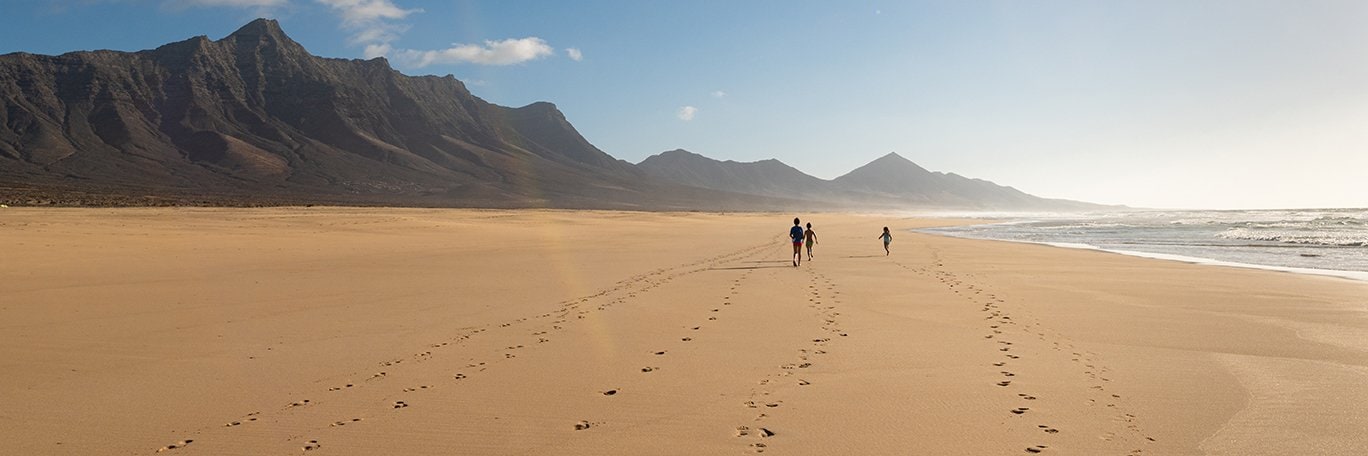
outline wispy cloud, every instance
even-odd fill
[[[396,22],[416,13],[422,13],[422,8],[407,9],[399,6],[391,0],[315,0],[329,7],[342,18],[342,26],[355,32],[348,40],[352,45],[364,45],[363,54],[367,59],[387,55],[393,49],[390,43],[398,39],[400,34],[408,30],[409,25]],[[224,0],[191,0],[195,1],[226,1]],[[252,1],[250,0],[226,0],[230,1]]]
[[[679,109],[677,113],[677,117],[681,120],[686,122],[691,121],[695,118],[698,108],[691,106],[684,106]]]
[[[164,7],[176,9],[182,8],[205,7],[230,7],[253,8],[267,8],[284,6],[289,3],[289,0],[165,0],[161,3]]]
[[[346,26],[356,26],[363,27],[387,20],[397,20],[402,19],[414,13],[422,12],[422,9],[405,9],[398,6],[390,0],[316,0],[319,2],[332,8],[341,15]],[[210,1],[225,1],[223,0],[206,0]]]
[[[718,90],[711,92],[711,96],[715,98],[723,98],[727,96],[726,92],[721,90]]]
[[[539,37],[528,37],[519,39],[486,40],[483,45],[471,44],[456,44],[449,48],[440,50],[406,50],[395,52],[394,57],[399,64],[406,67],[419,68],[434,64],[448,64],[469,63],[487,65],[508,65],[520,63],[548,56],[554,54],[554,49]]]
[[[583,57],[582,51],[577,48],[566,48],[565,50],[568,57],[572,60],[577,61],[581,61]]]
[[[348,40],[353,45],[363,46],[363,58],[390,57],[399,66],[409,68],[421,68],[435,64],[454,64],[465,63],[487,65],[511,65],[553,55],[556,50],[539,37],[529,37],[517,39],[487,40],[482,44],[454,44],[447,49],[427,50],[401,49],[392,45],[410,26],[402,21],[412,15],[423,12],[422,8],[405,8],[391,0],[314,0],[329,7],[342,18],[342,27],[354,31]],[[572,48],[566,50],[568,57],[577,61],[583,57],[580,51]],[[182,0],[187,1],[287,1],[283,0]]]

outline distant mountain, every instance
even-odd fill
[[[686,185],[723,191],[789,198],[828,197],[826,181],[806,174],[775,159],[751,162],[719,161],[681,149],[676,149],[651,156],[636,165],[642,170],[655,177]]]
[[[1097,209],[1103,206],[1064,200],[1045,199],[984,180],[967,178],[951,173],[930,172],[894,152],[830,181],[811,176],[773,159],[747,163],[716,160],[683,150],[674,150],[648,157],[637,166],[652,176],[687,185],[730,192],[804,199],[810,207],[883,208],[1022,210],[1054,210]]]
[[[932,172],[895,153],[890,153],[831,181],[838,188],[852,192],[866,193],[879,197],[906,202],[913,205],[928,206],[995,209],[1046,209],[1066,203],[1062,201],[1048,200],[1030,195],[1011,187],[1001,186],[985,180],[967,178],[951,173]]]
[[[51,198],[67,202],[106,202],[110,195],[152,195],[160,198],[220,201],[523,207],[732,208],[784,203],[777,200],[691,188],[649,179],[633,165],[613,158],[586,141],[552,103],[537,103],[517,109],[494,105],[474,96],[455,77],[410,77],[393,70],[384,59],[350,60],[315,57],[286,35],[275,21],[258,19],[217,42],[202,36],[141,52],[90,51],[51,56],[17,53],[0,56],[0,196]]]

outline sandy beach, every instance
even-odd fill
[[[793,214],[746,214],[323,208],[219,209],[4,209],[0,216],[0,455],[291,455],[920,454],[1221,455],[1368,454],[1368,282],[1192,264],[1046,246],[938,237],[905,231],[956,221],[836,214],[798,214],[819,233],[815,259],[793,268],[786,236]],[[893,229],[892,255],[885,256],[877,236],[884,225]]]

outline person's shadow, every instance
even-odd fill
[[[793,268],[793,266],[785,265],[774,265],[772,266],[752,266],[730,267],[711,268],[708,270],[751,270],[755,269],[778,268]]]

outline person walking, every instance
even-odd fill
[[[806,240],[806,247],[808,256],[808,260],[811,261],[813,258],[812,252],[813,246],[817,241],[815,233],[812,229],[812,225],[810,222],[806,224],[806,229],[804,233]]]
[[[793,221],[794,225],[790,230],[789,234],[793,245],[793,264],[796,268],[800,264],[802,257],[801,251],[805,237],[803,228],[801,225],[800,219],[795,217]]]
[[[892,239],[892,237],[888,227],[884,227],[882,234],[877,237],[883,240],[883,246],[886,252],[886,257],[891,253],[889,249]]]

